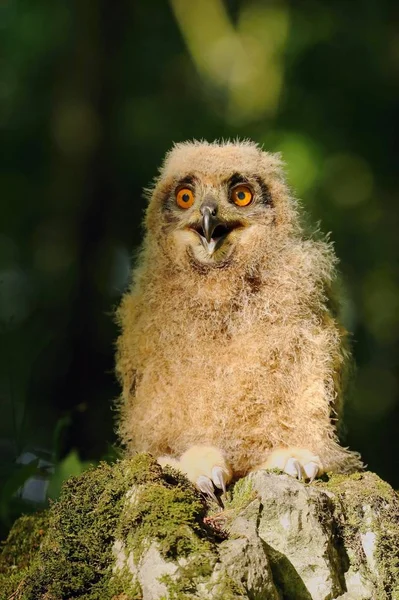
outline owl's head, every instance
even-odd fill
[[[195,141],[178,144],[167,154],[156,183],[151,192],[146,221],[147,230],[152,242],[156,240],[165,254],[175,263],[184,264],[188,262],[191,267],[206,271],[215,268],[226,268],[230,265],[249,261],[260,254],[294,231],[297,220],[295,203],[289,194],[283,178],[281,161],[278,156],[263,151],[255,144],[250,141],[213,143]]]

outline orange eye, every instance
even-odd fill
[[[242,207],[250,204],[253,198],[253,193],[251,189],[247,186],[243,185],[239,185],[232,190],[231,197],[232,201],[237,205]]]
[[[176,199],[178,206],[185,209],[191,207],[193,204],[195,199],[194,194],[192,190],[188,188],[181,188],[177,190],[176,195]]]

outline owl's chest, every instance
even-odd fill
[[[143,366],[153,379],[154,371],[158,372],[159,388],[174,393],[179,387],[182,391],[188,386],[202,395],[213,394],[231,394],[232,389],[243,388],[248,389],[266,385],[267,380],[278,378],[278,372],[281,367],[282,345],[282,332],[277,328],[264,325],[258,328],[250,327],[246,330],[233,333],[219,330],[204,335],[193,329],[167,342],[165,336],[160,335],[151,355]]]

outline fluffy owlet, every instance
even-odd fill
[[[213,496],[214,486],[224,490],[231,478],[242,476],[254,469],[277,467],[294,476],[311,479],[327,470],[347,471],[363,467],[358,454],[339,446],[336,429],[342,402],[342,376],[348,356],[344,343],[345,333],[329,310],[329,298],[336,260],[330,243],[305,234],[301,224],[299,206],[286,185],[279,156],[262,151],[255,143],[245,142],[190,142],[177,144],[167,155],[153,188],[148,192],[149,202],[145,219],[146,236],[133,273],[133,282],[117,313],[122,332],[118,340],[117,371],[123,387],[119,428],[120,436],[129,451],[147,451],[155,455],[161,464],[170,464],[184,472],[203,491]]]

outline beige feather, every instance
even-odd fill
[[[286,185],[280,157],[263,151],[251,141],[218,143],[190,142],[178,144],[168,153],[149,197],[145,221],[146,235],[133,275],[131,288],[123,299],[117,314],[122,331],[118,341],[117,372],[123,387],[120,408],[119,434],[128,451],[147,451],[155,455],[180,456],[192,446],[203,445],[221,448],[237,477],[265,462],[273,449],[290,446],[304,448],[319,456],[325,470],[344,471],[362,467],[359,455],[340,446],[336,435],[336,424],[342,405],[341,376],[349,356],[345,348],[345,333],[329,311],[329,291],[335,275],[336,260],[331,243],[306,235],[300,221],[300,207]],[[198,178],[196,198],[211,194],[219,201],[221,214],[229,219],[240,210],[225,199],[225,179],[237,172],[251,180],[256,176],[270,192],[271,205],[240,211],[245,227],[230,234],[231,240],[219,256],[219,262],[205,259],[195,262],[187,249],[195,243],[184,224],[199,215],[197,206],[185,212],[175,207],[165,211],[165,203],[173,203],[176,182],[189,174]]]

